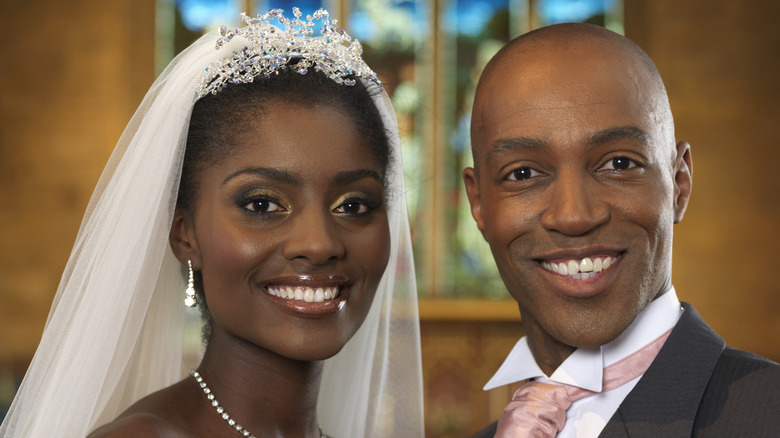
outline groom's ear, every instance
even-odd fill
[[[479,190],[479,182],[474,168],[470,167],[463,170],[463,175],[467,196],[470,204],[470,208],[472,216],[476,222],[479,229],[482,232],[483,238],[485,233],[482,212],[481,196]]]

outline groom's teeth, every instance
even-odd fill
[[[593,263],[590,258],[585,257],[587,258],[582,259],[579,266],[579,271],[583,273],[593,271]]]
[[[339,290],[338,286],[323,287],[311,288],[299,286],[295,287],[291,286],[272,286],[267,288],[268,292],[272,295],[291,300],[295,300],[309,302],[321,302],[325,300],[337,298]]]
[[[567,262],[562,262],[558,263],[552,262],[542,262],[542,266],[546,269],[559,274],[568,276],[572,278],[585,280],[594,276],[598,273],[609,268],[614,260],[612,257],[599,258],[601,257],[585,257],[579,261],[572,259]]]

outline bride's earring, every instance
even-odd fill
[[[196,306],[197,302],[195,294],[194,282],[193,271],[192,267],[191,260],[188,260],[188,283],[187,287],[185,291],[185,297],[184,302],[185,306],[192,308]]]

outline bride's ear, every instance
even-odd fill
[[[192,263],[193,269],[200,269],[201,264],[199,250],[192,217],[188,213],[177,207],[175,211],[169,235],[169,243],[174,254],[181,263],[186,266],[189,259]]]

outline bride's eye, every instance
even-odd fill
[[[276,197],[274,193],[267,190],[257,189],[253,189],[240,194],[235,201],[237,206],[242,209],[247,213],[260,215],[288,211],[283,207],[283,203]]]
[[[246,209],[255,213],[268,213],[280,211],[286,211],[280,205],[273,201],[269,199],[263,198],[258,198],[252,200],[242,207]]]
[[[352,200],[339,205],[333,212],[339,213],[355,215],[363,214],[367,213],[371,209],[368,205],[358,200]]]
[[[345,195],[336,202],[337,206],[333,208],[333,212],[338,214],[358,216],[366,215],[381,205],[381,201],[376,199],[372,196],[365,194],[359,194],[351,193],[346,195]]]

